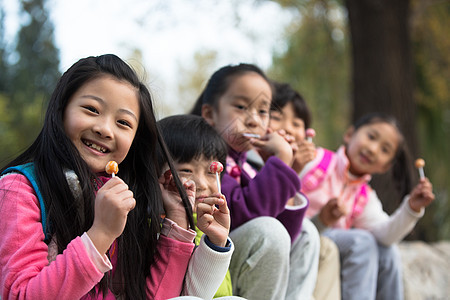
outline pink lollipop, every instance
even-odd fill
[[[308,142],[312,142],[312,138],[315,137],[316,133],[314,129],[313,128],[309,128],[306,130],[306,134],[307,140]]]
[[[219,162],[215,161],[213,162],[212,162],[209,168],[211,173],[215,173],[216,174],[216,178],[218,190],[221,195],[221,187],[220,182],[219,175],[223,170],[223,165]]]

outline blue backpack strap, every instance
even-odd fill
[[[41,212],[41,221],[46,241],[48,238],[47,224],[47,220],[46,211],[42,195],[40,191],[38,183],[36,179],[34,164],[30,162],[26,164],[15,166],[8,168],[2,172],[2,175],[7,173],[16,172],[23,174],[30,182],[38,198]]]

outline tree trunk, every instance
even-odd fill
[[[369,112],[382,112],[391,114],[397,118],[410,150],[413,155],[417,154],[416,119],[416,105],[413,99],[413,70],[409,31],[409,0],[346,0],[352,42],[353,72],[353,111],[352,116],[354,120]],[[399,194],[395,193],[390,174],[380,176],[376,176],[371,183],[382,200],[386,210],[390,213],[399,205]]]

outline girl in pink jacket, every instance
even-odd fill
[[[212,296],[221,282],[209,281],[208,274],[204,274],[193,264],[188,265],[194,247],[193,240],[195,236],[191,206],[185,188],[191,197],[195,192],[193,183],[180,181],[157,127],[149,91],[128,65],[115,55],[82,58],[63,74],[50,100],[43,129],[32,145],[22,154],[1,170],[0,187],[0,275],[2,299],[145,299],[166,299],[189,293],[189,286],[183,285],[187,269],[202,279]],[[155,158],[159,148],[173,173],[172,183],[163,178],[158,179],[161,169]],[[119,163],[119,173],[112,178],[104,171],[109,160]],[[214,257],[214,251],[197,249],[196,253],[208,253]],[[162,222],[161,213],[166,216]],[[3,173],[9,167],[15,167]]]
[[[413,228],[420,217],[424,214],[424,210],[434,199],[431,182],[425,177],[414,187],[412,186],[408,170],[412,164],[409,157],[405,140],[394,118],[388,115],[375,113],[366,115],[348,129],[344,136],[344,144],[335,152],[320,148],[317,151],[315,159],[306,165],[300,173],[302,190],[310,200],[307,216],[313,218],[320,231],[335,242],[339,248],[341,264],[342,299],[403,299],[401,264],[397,248],[395,244],[403,239]],[[384,212],[380,200],[369,184],[372,175],[386,172],[392,168],[393,180],[403,187],[400,193],[404,201],[391,216]]]

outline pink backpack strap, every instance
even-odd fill
[[[327,170],[331,162],[334,152],[323,148],[322,149],[324,152],[323,156],[320,162],[314,167],[302,178],[301,183],[301,187],[302,191],[307,192],[315,189],[324,179],[327,173]]]
[[[357,218],[363,211],[367,203],[369,198],[369,194],[371,189],[367,183],[363,183],[359,192],[355,197],[355,199],[351,216],[347,221],[346,224],[347,228],[351,228],[352,225],[355,218]]]
[[[361,188],[358,194],[356,195],[355,200],[353,207],[353,215],[352,213],[353,218],[356,217],[361,214],[368,201],[369,191],[370,193],[370,188],[365,182],[361,187]]]

